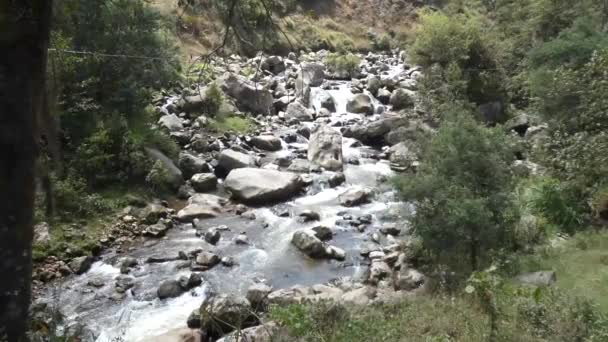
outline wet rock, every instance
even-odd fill
[[[370,203],[371,198],[372,194],[371,190],[364,188],[354,188],[346,191],[339,196],[339,202],[342,206],[349,207],[357,206],[363,204]]]
[[[202,276],[198,273],[191,273],[189,277],[188,278],[187,284],[187,288],[190,289],[200,286],[202,283]]]
[[[293,173],[262,169],[246,168],[232,170],[224,182],[225,188],[230,192],[234,198],[250,203],[261,204],[286,200],[296,195],[302,189],[303,185],[299,176]]]
[[[85,273],[89,270],[92,265],[93,261],[93,257],[89,256],[82,256],[72,259],[68,264],[71,270],[75,273],[79,275]]]
[[[209,243],[213,245],[216,245],[219,241],[221,236],[220,232],[214,229],[209,229],[204,235],[204,240]]]
[[[186,290],[181,286],[179,281],[175,280],[167,280],[162,282],[157,291],[157,295],[159,299],[173,298],[178,297]]]
[[[224,257],[221,259],[221,263],[223,266],[230,267],[234,266],[236,263],[233,258],[229,257]]]
[[[304,96],[306,89],[310,89],[310,87],[316,87],[321,86],[325,78],[325,68],[322,64],[316,63],[303,63],[296,82],[296,94],[299,96]]]
[[[256,164],[255,157],[247,154],[235,151],[231,149],[228,149],[221,152],[218,158],[218,167],[227,173],[235,169],[242,168],[251,167],[255,167]]]
[[[328,180],[329,186],[333,188],[334,187],[336,187],[344,183],[346,179],[344,173],[340,172],[337,172],[330,176],[330,177]]]
[[[258,319],[253,314],[253,310],[250,303],[246,298],[233,295],[220,295],[210,297],[205,300],[200,307],[201,329],[207,332],[214,337],[219,337],[236,329],[243,329],[254,326],[258,323]]]
[[[281,73],[286,70],[285,62],[283,61],[281,57],[277,56],[270,56],[266,58],[262,62],[261,66],[262,70],[268,71],[273,74],[277,75]]]
[[[162,263],[180,260],[179,256],[172,256],[174,257],[166,256],[151,256],[146,259],[146,263]]]
[[[164,206],[157,203],[149,203],[143,208],[138,211],[137,215],[144,223],[149,224],[153,224],[159,221],[159,219],[164,218],[168,215],[168,209]]]
[[[121,273],[125,274],[129,272],[130,269],[137,266],[138,264],[137,259],[132,257],[125,257],[122,261],[120,267]]]
[[[383,234],[388,235],[397,236],[401,234],[402,229],[394,223],[387,223],[382,226],[380,230]]]
[[[123,293],[135,286],[135,279],[132,277],[123,275],[119,275],[115,280],[115,290],[119,293]]]
[[[177,194],[177,198],[182,199],[184,200],[189,198],[195,194],[196,192],[192,187],[190,184],[184,184],[179,187]]]
[[[322,241],[327,241],[332,239],[333,237],[333,232],[331,228],[324,226],[317,226],[313,228],[312,229],[316,237]]]
[[[309,127],[305,125],[302,125],[297,128],[297,134],[298,134],[306,138],[307,139],[309,139],[311,134],[311,131]]]
[[[308,159],[310,162],[320,166],[328,170],[335,171],[342,170],[343,166],[342,137],[340,133],[328,126],[324,125],[316,125],[311,132],[308,150]]]
[[[368,95],[364,94],[357,94],[347,101],[347,111],[352,113],[356,113],[370,115],[374,114],[374,108],[371,99]]]
[[[374,146],[380,146],[385,144],[385,135],[394,129],[407,125],[408,121],[405,118],[398,115],[390,114],[385,114],[379,119],[368,123],[347,128],[343,133],[343,137],[349,137],[357,139],[366,144]]]
[[[163,237],[166,233],[169,228],[169,226],[165,223],[162,221],[160,221],[155,224],[149,226],[143,231],[143,235],[148,237],[157,238]]]
[[[297,102],[290,103],[287,107],[285,114],[285,118],[287,122],[313,121],[313,115],[312,111],[304,106],[300,102],[296,101]]]
[[[214,174],[210,173],[199,173],[192,176],[190,180],[192,187],[196,192],[207,192],[215,190],[217,186],[217,178]]]
[[[269,151],[278,151],[282,148],[280,139],[272,135],[262,135],[251,138],[251,144],[256,147],[262,150]]]
[[[344,259],[345,255],[344,251],[336,247],[328,245],[315,236],[313,232],[302,230],[294,233],[292,237],[291,243],[302,252],[310,257],[315,259],[332,258],[340,260]]]
[[[320,220],[320,214],[316,212],[309,210],[304,210],[298,215],[302,218],[303,222],[317,221]]]
[[[188,205],[177,213],[177,218],[181,221],[186,222],[190,222],[195,219],[208,218],[212,218],[221,214],[223,205],[226,200],[218,196],[207,194],[196,194],[188,199]]]
[[[387,105],[385,104],[389,104],[391,96],[392,95],[391,92],[385,89],[379,89],[378,91],[378,95],[376,96],[381,103]]]
[[[191,329],[199,329],[201,326],[201,322],[200,309],[194,309],[188,317],[187,322],[187,327]]]
[[[249,111],[255,114],[269,115],[272,114],[273,104],[273,97],[271,93],[263,88],[260,84],[255,84],[249,81],[245,78],[241,76],[233,74],[225,74],[220,81],[222,88],[226,94],[234,98],[239,109],[243,111]]]
[[[247,236],[244,234],[239,234],[235,239],[235,243],[238,245],[247,245],[249,244],[249,240]]]
[[[336,112],[336,106],[335,101],[332,95],[328,91],[318,88],[311,94],[312,98],[312,103],[315,108],[319,113],[322,109],[326,109],[328,114],[333,113],[331,112]]]
[[[248,288],[246,296],[247,299],[255,310],[262,310],[267,307],[267,299],[268,295],[273,291],[272,287],[264,284],[254,284]]]
[[[516,277],[516,281],[520,283],[525,285],[540,286],[549,286],[555,284],[556,280],[556,273],[553,271],[537,271],[539,272],[534,272],[521,274]]]
[[[310,170],[311,165],[309,161],[305,159],[294,159],[286,170],[290,172],[305,173],[309,172]]]
[[[395,273],[394,280],[394,290],[400,290],[409,291],[414,290],[422,286],[425,282],[425,276],[421,273],[414,269],[403,267]]]
[[[93,278],[88,280],[87,285],[90,286],[97,288],[100,288],[104,286],[105,284],[105,280],[101,278]]]
[[[183,125],[183,120],[176,115],[175,114],[171,114],[169,115],[165,115],[160,118],[158,122],[159,126],[164,128],[170,132],[180,131],[184,128]]]
[[[202,252],[197,255],[196,259],[196,263],[199,265],[209,268],[211,268],[217,265],[221,261],[219,256],[215,254],[208,252]]]

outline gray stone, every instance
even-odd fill
[[[184,177],[189,179],[189,178],[198,173],[209,172],[210,170],[207,164],[204,159],[195,156],[186,152],[182,152],[179,156],[178,165],[183,174]]]
[[[167,280],[162,282],[157,291],[157,295],[160,299],[173,298],[178,297],[185,291],[177,280]]]
[[[160,126],[166,129],[170,132],[172,132],[179,131],[183,129],[183,120],[176,115],[175,114],[171,114],[169,115],[165,115],[160,118],[158,122],[159,126]]]
[[[209,230],[205,232],[204,237],[205,241],[213,245],[217,244],[217,242],[219,242],[221,235],[219,231],[214,229],[209,229]]]
[[[271,93],[260,85],[251,82],[241,76],[232,74],[228,74],[223,76],[221,81],[224,92],[235,99],[239,109],[243,111],[249,111],[255,114],[259,114],[268,115],[272,114],[273,106],[273,97]]]
[[[253,312],[250,302],[245,298],[232,295],[221,295],[217,296],[212,296],[207,298],[200,307],[201,329],[207,332],[212,336],[217,338],[236,329],[244,329],[256,325],[258,321]]]
[[[282,146],[280,139],[272,135],[262,135],[251,138],[251,143],[253,146],[262,150],[271,151],[277,151],[281,150]]]
[[[88,271],[92,265],[93,261],[93,257],[89,256],[80,256],[82,257],[77,257],[71,260],[68,265],[73,272],[80,275]]]
[[[34,227],[34,243],[37,244],[46,244],[50,242],[50,228],[49,224],[45,222],[37,223]]]
[[[196,194],[188,199],[188,205],[177,213],[177,218],[181,221],[190,222],[195,219],[208,218],[212,218],[221,214],[223,205],[226,201],[225,199],[214,195],[206,194]]]
[[[254,284],[248,288],[246,296],[247,300],[251,303],[252,307],[257,310],[265,308],[267,304],[267,299],[268,295],[272,292],[272,287],[264,284]]]
[[[409,291],[414,290],[424,285],[425,281],[425,276],[421,273],[414,269],[409,268],[405,267],[401,267],[401,268],[394,276],[394,290],[402,290]]]
[[[313,114],[311,110],[307,108],[298,101],[288,104],[285,114],[285,118],[287,122],[298,121],[298,122],[303,121],[313,121]]]
[[[230,171],[238,168],[255,167],[256,164],[253,156],[243,153],[235,151],[231,149],[228,149],[221,152],[218,159],[218,167],[222,168],[226,172],[230,172]]]
[[[196,260],[195,260],[197,264],[208,268],[211,268],[215,266],[220,263],[221,260],[218,255],[208,252],[202,252],[197,255]]]
[[[210,173],[199,173],[192,176],[190,180],[193,189],[197,192],[207,192],[215,190],[217,186],[217,178],[214,174]]]
[[[370,115],[374,114],[374,108],[371,99],[368,95],[364,94],[357,94],[347,101],[347,111],[352,113],[356,113]]]
[[[340,133],[326,125],[316,125],[311,132],[308,150],[308,160],[312,163],[332,171],[338,171],[343,169],[342,137]]]
[[[262,62],[261,66],[262,70],[268,71],[273,74],[277,75],[281,73],[286,70],[286,68],[285,63],[281,57],[277,56],[270,56],[266,58]]]
[[[234,198],[245,202],[261,204],[271,202],[286,200],[296,195],[303,186],[301,179],[298,175],[292,173],[273,170],[248,168],[242,168],[231,171],[224,183],[225,188],[230,192]]]
[[[357,206],[363,204],[370,202],[370,198],[372,194],[371,190],[364,188],[354,188],[346,191],[339,196],[339,203],[344,206],[349,207]]]
[[[414,94],[411,90],[403,89],[397,89],[392,92],[389,102],[392,106],[393,110],[400,110],[404,109],[413,108],[415,103],[414,100]]]
[[[327,241],[332,239],[334,234],[331,228],[324,226],[317,226],[313,228],[312,229],[316,237],[321,240],[323,241]]]

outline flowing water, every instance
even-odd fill
[[[312,285],[345,276],[356,278],[361,276],[365,269],[359,251],[362,246],[370,243],[370,228],[361,232],[347,225],[343,227],[335,224],[346,212],[354,217],[365,214],[373,214],[372,227],[377,227],[388,221],[394,221],[403,204],[398,202],[395,194],[386,180],[393,175],[388,161],[369,158],[378,151],[365,146],[353,147],[354,139],[343,138],[344,160],[355,159],[359,161],[358,165],[344,164],[346,182],[337,188],[325,188],[319,179],[327,178],[327,174],[311,174],[316,181],[307,193],[286,203],[255,209],[256,220],[251,220],[231,215],[200,221],[204,227],[227,225],[231,231],[223,231],[221,241],[214,247],[195,235],[195,230],[190,224],[178,226],[169,231],[166,237],[157,241],[149,241],[120,255],[113,251],[107,252],[86,274],[69,278],[61,284],[59,301],[61,311],[71,321],[86,325],[94,333],[96,342],[109,342],[119,337],[128,342],[145,341],[153,337],[184,326],[189,313],[199,306],[208,291],[244,293],[251,284],[257,281],[265,281],[276,289],[297,285]],[[220,265],[203,273],[203,285],[174,299],[160,300],[156,297],[156,290],[162,281],[190,275],[189,268],[178,268],[184,261],[176,261],[153,264],[143,263],[147,258],[153,256],[173,257],[181,251],[187,252],[198,248],[213,251],[219,255],[233,257],[238,264],[230,268]],[[290,244],[292,233],[299,229],[313,227],[319,225],[336,227],[336,235],[330,243],[345,250],[347,257],[345,261],[312,260],[304,256]],[[124,299],[114,301],[110,298],[114,292],[116,278],[119,274],[119,258],[129,255],[138,259],[140,266],[131,273],[136,283]],[[337,110],[330,118],[332,125],[341,122],[346,126],[362,119],[361,115],[346,112],[346,102],[352,96],[348,82],[336,82],[330,93],[335,99]],[[359,207],[347,208],[338,205],[338,195],[353,187],[372,187],[376,193],[374,202]],[[321,214],[321,222],[300,223],[297,214],[307,208]],[[277,155],[289,155],[292,150],[307,146],[302,143],[287,144],[283,142],[284,149]],[[236,245],[232,238],[245,231],[250,241],[250,245]],[[102,280],[105,285],[99,289],[86,285],[92,279]],[[286,210],[292,214],[287,217],[278,216]],[[400,68],[392,68],[391,72],[398,73]]]

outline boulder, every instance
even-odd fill
[[[247,154],[235,151],[231,149],[226,149],[219,154],[218,161],[218,167],[227,173],[235,169],[240,168],[255,167],[256,163],[255,157]]]
[[[310,210],[303,210],[299,215],[302,219],[305,222],[316,221],[320,220],[320,214],[314,211]]]
[[[303,63],[296,82],[296,94],[301,97],[306,91],[306,89],[310,89],[310,87],[317,87],[322,85],[325,78],[325,68],[322,64],[316,63]]]
[[[82,257],[77,257],[71,260],[68,265],[73,272],[79,275],[84,273],[88,271],[91,267],[93,262],[93,257],[89,256],[80,256]]]
[[[169,228],[169,226],[163,222],[160,221],[155,224],[147,227],[144,230],[142,235],[155,238],[159,238],[164,236]]]
[[[366,188],[353,188],[346,191],[339,196],[339,202],[342,206],[349,207],[357,206],[362,204],[369,203],[372,195],[372,191]]]
[[[382,280],[389,277],[392,271],[389,265],[385,262],[381,260],[373,260],[368,270],[367,282],[371,284],[376,285]]]
[[[387,90],[383,88],[383,89],[378,90],[378,93],[377,98],[382,104],[386,105],[390,103],[390,99],[392,94]]]
[[[254,284],[248,288],[247,292],[246,297],[249,301],[254,309],[260,310],[266,307],[268,295],[272,292],[272,287],[264,284]]]
[[[228,74],[221,78],[221,86],[225,93],[235,99],[238,108],[243,111],[249,111],[256,115],[259,114],[268,115],[272,114],[273,106],[273,97],[271,92],[263,88],[261,85],[252,83],[242,76],[228,73]]]
[[[296,248],[305,254],[314,259],[332,258],[340,260],[344,260],[345,256],[344,251],[336,247],[328,245],[315,236],[313,231],[300,230],[293,234],[291,242]]]
[[[211,268],[215,266],[220,263],[221,260],[219,256],[215,254],[208,252],[200,252],[196,257],[196,261],[195,259],[196,264],[203,266],[207,268]]]
[[[294,102],[290,103],[287,107],[285,114],[285,118],[287,122],[296,121],[300,122],[301,121],[313,121],[313,114],[311,110],[307,108],[299,101]]]
[[[336,106],[335,101],[332,95],[326,90],[319,88],[315,88],[311,93],[311,101],[312,105],[318,113],[322,109],[326,109],[331,113],[336,111]]]
[[[414,290],[422,286],[425,282],[425,276],[421,273],[414,269],[403,266],[400,270],[395,273],[394,278],[394,290],[400,290],[409,291]]]
[[[364,94],[357,94],[347,101],[347,112],[361,114],[372,115],[374,112],[374,107],[371,99],[368,95]]]
[[[207,87],[203,87],[196,90],[198,94],[191,96],[185,96],[181,98],[178,102],[178,106],[182,111],[190,114],[193,113],[201,113],[208,112],[211,104],[210,100],[207,96]],[[217,113],[208,113],[213,115]]]
[[[173,132],[183,130],[183,120],[176,115],[174,114],[168,114],[170,115],[165,115],[161,117],[158,121],[159,126],[164,128],[170,132]]]
[[[319,239],[323,241],[327,241],[332,239],[333,235],[333,232],[331,228],[324,226],[317,226],[311,229],[313,230],[315,236]]]
[[[277,56],[268,56],[268,57],[264,59],[261,65],[262,70],[264,70],[269,72],[275,75],[277,75],[281,73],[286,70],[286,68],[285,63],[281,57]]]
[[[177,213],[177,217],[180,221],[189,222],[197,218],[199,219],[204,218],[212,218],[217,216],[222,212],[222,208],[226,200],[218,196],[207,194],[196,194],[188,199],[188,205]]]
[[[400,110],[404,109],[413,108],[415,103],[414,100],[414,95],[415,93],[410,90],[400,88],[393,91],[390,97],[389,103],[392,105],[393,110]]]
[[[192,176],[190,180],[193,189],[197,192],[207,192],[215,190],[217,186],[217,177],[212,173],[199,173]]]
[[[146,147],[145,150],[149,158],[156,162],[155,166],[159,163],[166,172],[166,175],[162,178],[166,178],[167,185],[176,190],[183,182],[183,176],[181,170],[174,164],[172,160],[165,155],[160,151],[156,149]],[[150,173],[154,172],[154,167]]]
[[[195,156],[186,152],[183,152],[179,154],[178,165],[184,177],[188,179],[195,174],[205,172],[209,172],[210,170],[208,165],[204,159]]]
[[[293,173],[279,171],[266,169],[244,168],[240,168],[231,171],[224,183],[224,187],[231,193],[234,198],[250,203],[261,204],[271,202],[275,202],[289,199],[298,193],[302,189],[303,184],[299,176]]]
[[[201,325],[201,329],[216,338],[231,332],[236,329],[243,329],[254,326],[259,322],[254,314],[250,303],[246,298],[233,295],[225,295],[210,296],[203,302],[200,308]]]
[[[215,229],[209,229],[209,230],[205,232],[204,237],[205,241],[213,245],[216,245],[218,241],[219,242],[221,235],[219,231]]]
[[[267,151],[277,151],[281,150],[282,146],[280,139],[272,135],[262,135],[251,138],[251,145],[259,149]]]
[[[287,169],[287,171],[291,172],[304,173],[308,173],[310,170],[311,164],[308,160],[304,159],[294,159],[291,163]]]
[[[159,299],[173,298],[178,297],[186,291],[180,284],[177,280],[167,280],[162,282],[157,291],[157,295]]]
[[[316,125],[311,132],[308,150],[308,160],[312,163],[322,167],[327,170],[336,171],[342,170],[343,166],[342,137],[340,133],[326,125]]]
[[[401,168],[408,169],[412,167],[412,166],[418,159],[415,153],[410,150],[406,142],[400,142],[389,149],[390,156],[389,159],[391,163]]]
[[[388,114],[377,120],[369,122],[363,125],[357,125],[346,129],[343,133],[343,137],[352,137],[366,144],[374,146],[381,146],[385,144],[385,135],[398,127],[404,126],[408,123],[407,119],[398,115]]]

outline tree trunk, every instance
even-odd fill
[[[52,0],[0,0],[0,74],[0,329],[0,340],[20,342],[26,340],[28,309],[30,304],[32,263],[31,258],[31,249],[33,233],[32,225],[34,198],[35,164],[37,145],[37,133],[36,117],[41,107],[45,81],[46,56],[49,36]]]

